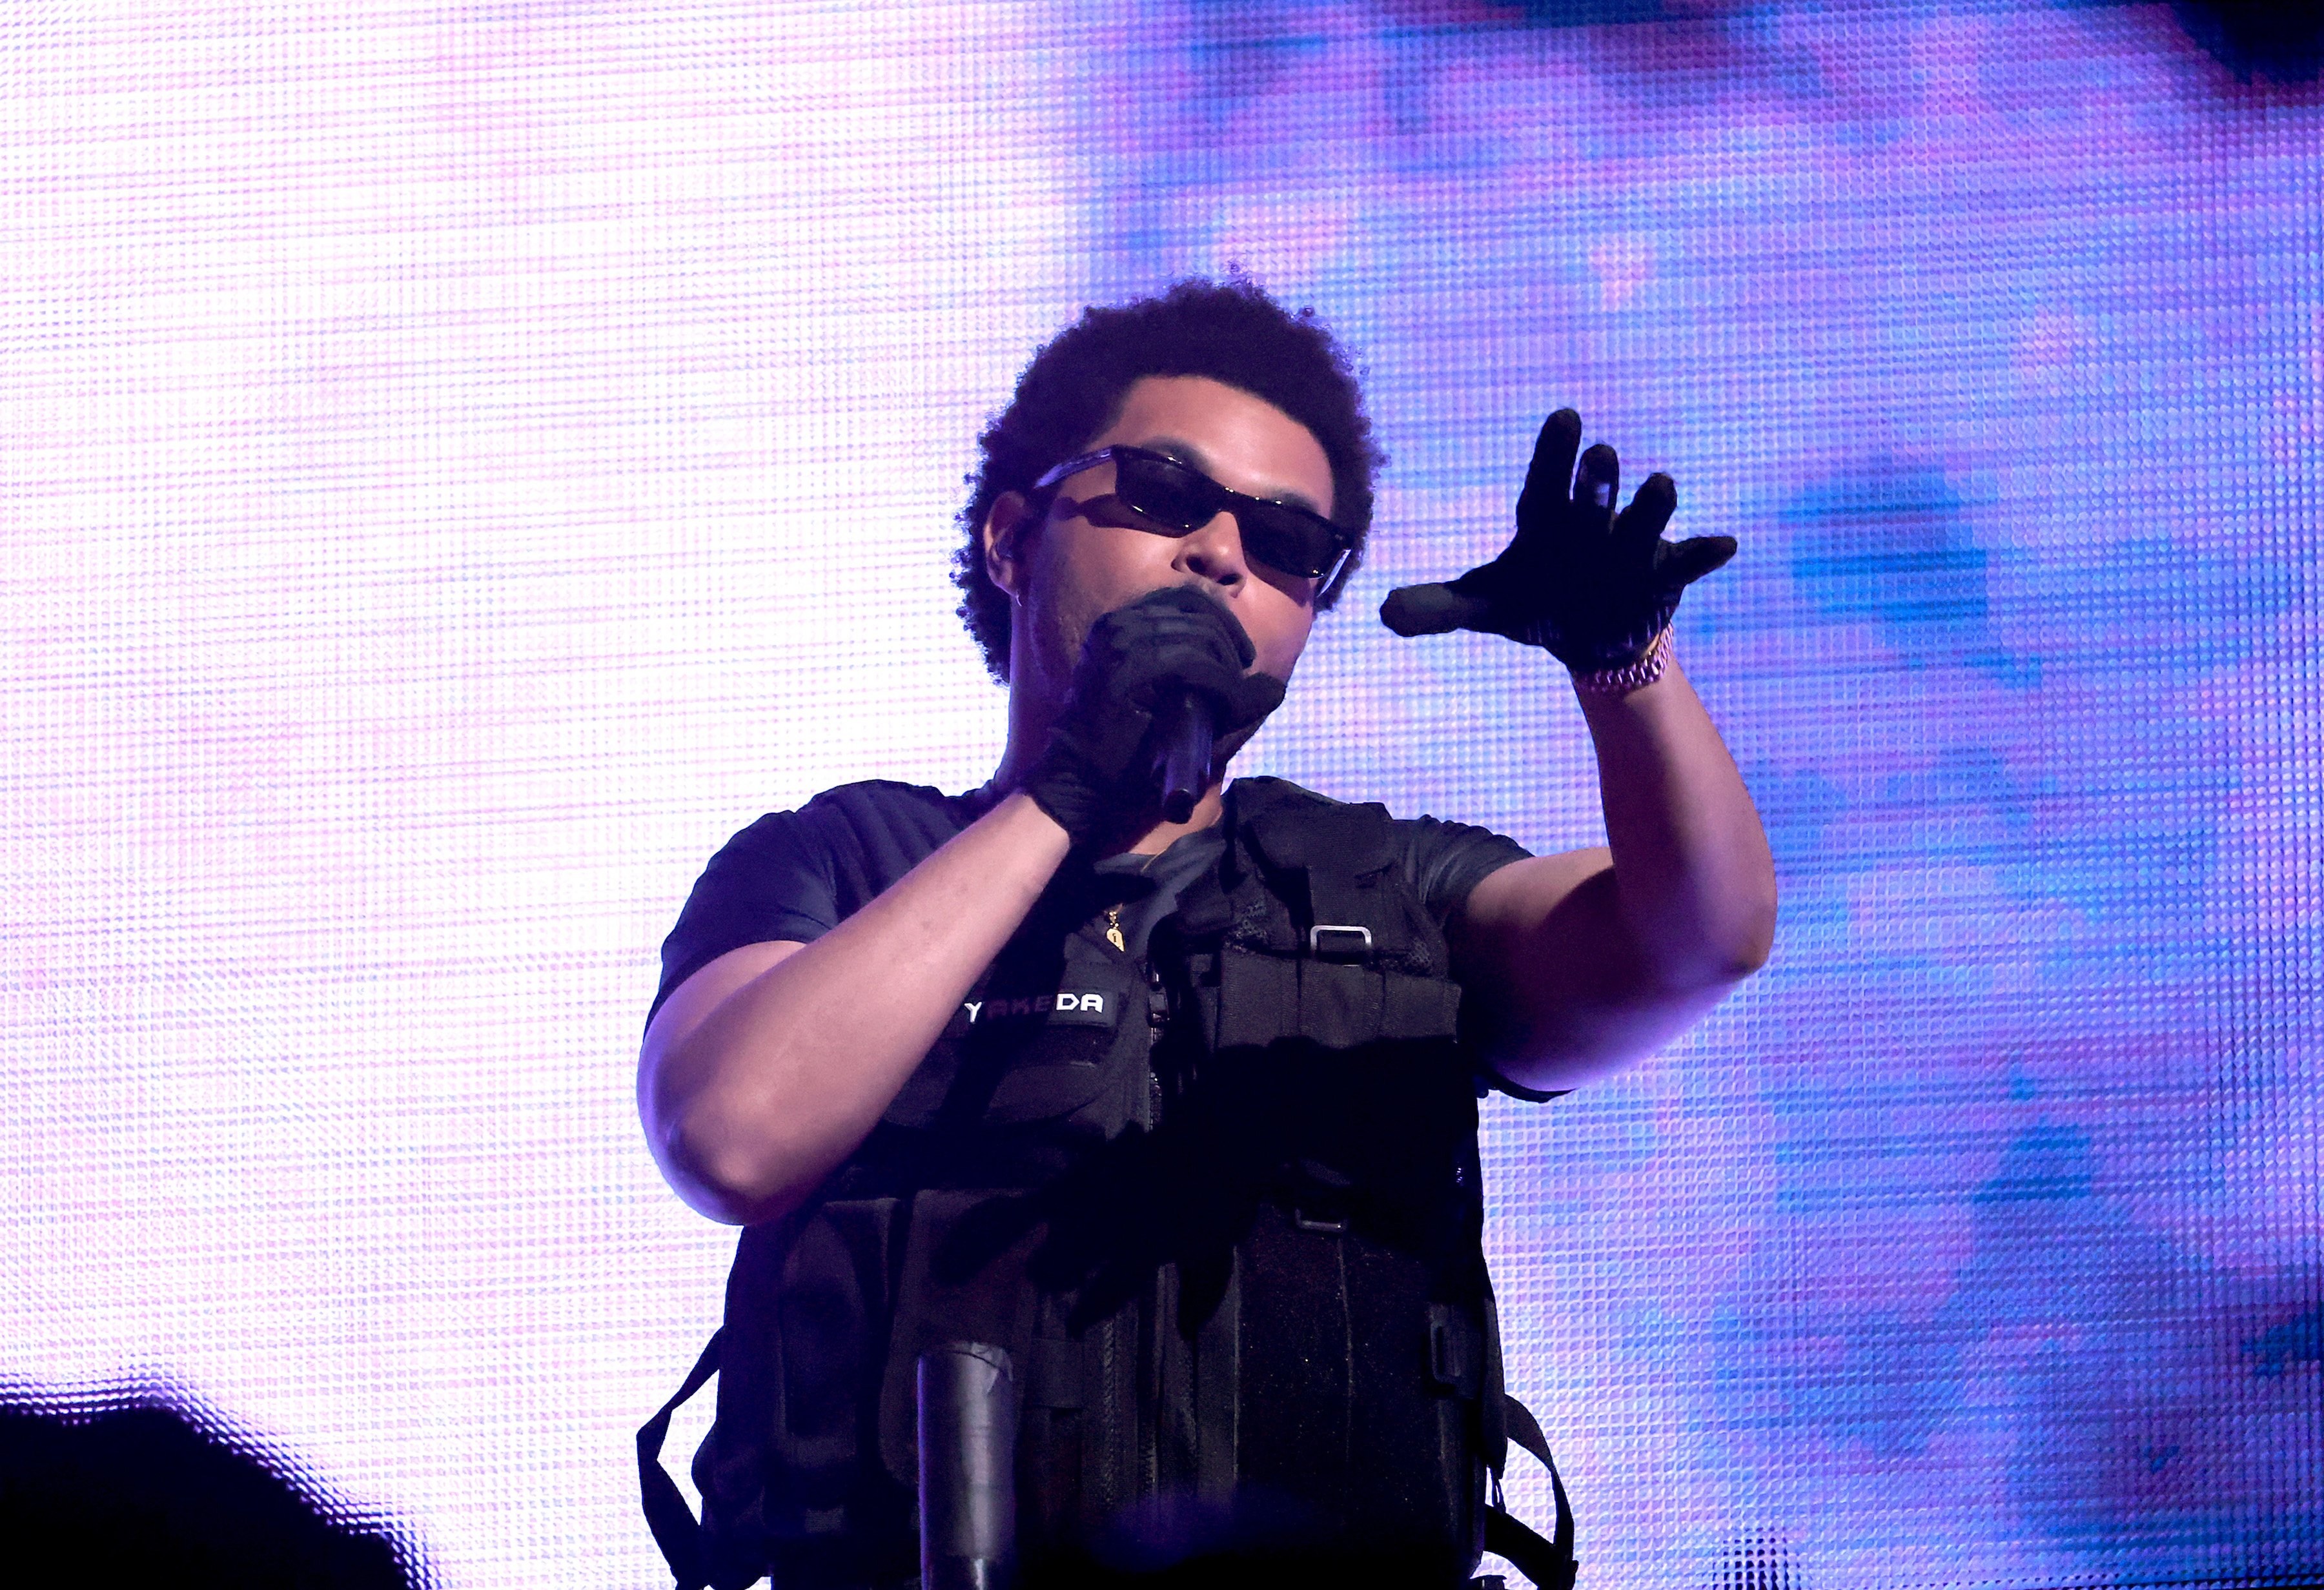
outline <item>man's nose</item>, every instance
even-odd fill
[[[1182,541],[1177,560],[1184,569],[1204,578],[1230,586],[1239,583],[1250,574],[1241,544],[1238,522],[1231,512],[1223,509]]]

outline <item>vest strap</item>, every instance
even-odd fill
[[[1196,1484],[1201,1493],[1223,1500],[1232,1496],[1238,1481],[1240,1428],[1242,1260],[1240,1255],[1231,1253],[1223,1290],[1196,1332],[1193,1381],[1196,1416]]]
[[[1572,1590],[1579,1566],[1573,1555],[1574,1522],[1568,1496],[1538,1421],[1522,1403],[1504,1392],[1503,1410],[1508,1438],[1543,1463],[1551,1479],[1556,1513],[1555,1539],[1546,1539],[1510,1514],[1499,1502],[1499,1475],[1495,1475],[1495,1500],[1485,1513],[1485,1548],[1512,1563],[1542,1590]]]
[[[677,1590],[704,1590],[710,1581],[703,1561],[699,1525],[677,1485],[659,1460],[675,1411],[692,1399],[718,1370],[724,1328],[715,1332],[679,1389],[637,1432],[636,1442],[642,1503],[652,1535],[676,1576]]]

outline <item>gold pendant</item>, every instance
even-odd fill
[[[1120,923],[1120,908],[1119,904],[1107,907],[1107,926],[1105,929],[1105,938],[1116,951],[1126,953],[1126,942]]]

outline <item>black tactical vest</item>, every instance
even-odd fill
[[[910,1585],[917,1572],[913,1369],[922,1350],[964,1338],[1002,1345],[1019,1367],[1019,1553],[1029,1582],[1080,1583],[1195,1548],[1293,1562],[1333,1556],[1384,1566],[1417,1590],[1462,1584],[1486,1545],[1515,1558],[1531,1534],[1492,1510],[1514,1416],[1525,1446],[1540,1447],[1529,1418],[1506,1402],[1482,1234],[1474,1068],[1463,1056],[1445,938],[1401,874],[1384,808],[1336,803],[1277,780],[1241,780],[1230,791],[1219,866],[1187,887],[1139,962],[1087,929],[1111,899],[1086,872],[1062,876],[987,973],[866,1142],[805,1207],[741,1234],[722,1327],[677,1403],[718,1370],[716,1419],[693,1465],[706,1506],[697,1528],[657,1462],[643,1464],[649,1516],[681,1583],[738,1590],[767,1574],[777,1590]],[[658,1454],[668,1408],[640,1436],[641,1460]]]

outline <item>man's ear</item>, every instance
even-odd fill
[[[991,505],[980,532],[988,578],[1015,603],[1024,598],[1025,555],[1036,522],[1029,513],[1030,502],[1024,494],[1010,490],[1000,495]]]

